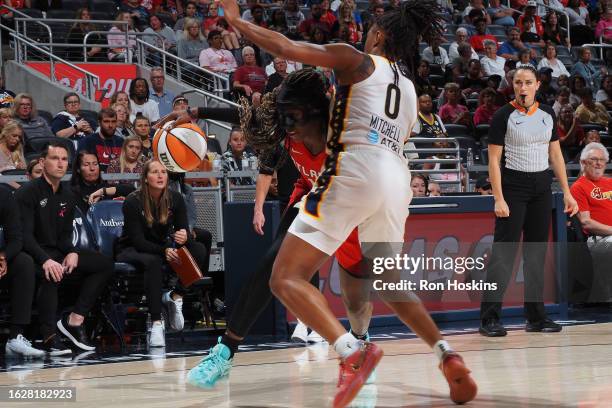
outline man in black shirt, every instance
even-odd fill
[[[84,318],[92,308],[113,272],[113,264],[112,260],[96,252],[75,248],[72,239],[75,200],[69,188],[61,184],[61,179],[66,173],[68,165],[68,151],[61,144],[51,142],[41,155],[41,163],[43,167],[43,176],[27,183],[20,188],[16,195],[21,211],[24,234],[24,249],[33,258],[40,283],[37,301],[43,338],[43,348],[52,355],[60,355],[70,353],[61,343],[56,335],[56,327],[79,348],[88,351],[96,348],[90,344],[83,327]],[[58,302],[58,287],[62,283],[73,279],[82,281],[80,292],[71,314],[65,314],[56,324],[56,317]]]

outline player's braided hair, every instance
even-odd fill
[[[262,96],[260,106],[254,108],[246,97],[241,97],[239,101],[240,106],[239,109],[240,125],[247,141],[256,151],[267,150],[278,143],[284,138],[285,134],[284,130],[279,125],[276,109],[276,97],[278,93],[278,88]]]
[[[397,9],[390,10],[375,19],[376,24],[385,34],[385,41],[383,45],[383,50],[386,57],[395,62],[392,66],[397,79],[397,68],[406,77],[412,78],[415,71],[415,63],[418,58],[419,43],[421,39],[427,42],[442,35],[444,29],[443,24],[442,9],[436,0],[408,0],[401,3]]]

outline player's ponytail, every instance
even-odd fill
[[[412,78],[415,71],[416,56],[418,55],[420,41],[430,42],[433,38],[441,36],[444,30],[443,25],[442,9],[436,0],[408,0],[401,3],[397,9],[388,11],[376,19],[376,24],[385,34],[385,41],[383,47],[383,51],[386,57],[395,62],[403,75]]]

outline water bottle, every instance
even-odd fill
[[[216,154],[212,162],[213,164],[213,171],[215,171],[216,172],[221,170],[221,160],[219,156],[217,155]]]
[[[473,148],[468,148],[467,153],[467,166],[470,167],[474,165],[474,155],[472,149]]]
[[[149,343],[151,334],[152,326],[151,316],[150,313],[147,313],[146,328],[146,339],[148,345]]]
[[[252,156],[250,159],[250,169],[254,171],[257,171],[258,169],[258,160],[256,156]]]

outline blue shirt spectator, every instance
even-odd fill
[[[175,94],[164,89],[165,79],[164,73],[162,68],[152,68],[150,76],[151,88],[149,98],[158,103],[159,112],[160,118],[172,112],[172,103],[175,97]]]

